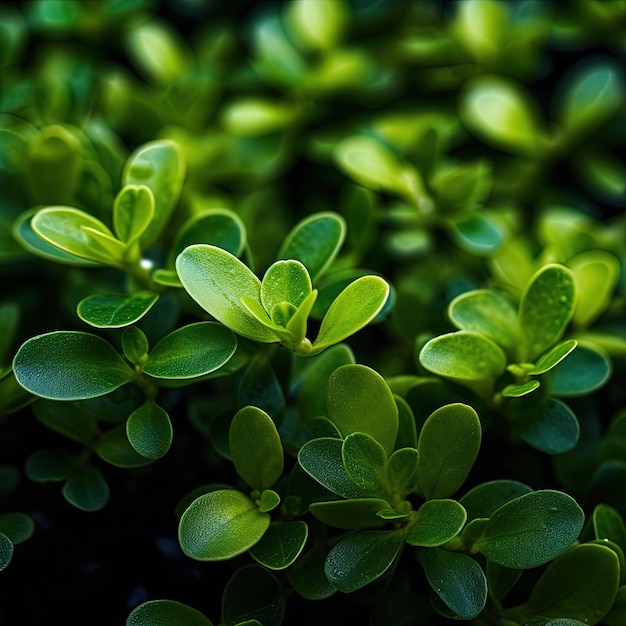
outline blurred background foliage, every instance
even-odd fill
[[[373,326],[351,344],[358,362],[369,364],[386,377],[424,374],[415,355],[430,337],[453,330],[445,311],[455,295],[481,287],[499,287],[518,295],[535,269],[550,261],[567,265],[577,254],[599,248],[612,254],[622,269],[626,262],[625,175],[620,153],[625,141],[624,70],[626,3],[622,0],[520,1],[338,0],[271,2],[200,0],[34,0],[24,3],[0,3],[0,301],[4,323],[0,345],[0,366],[6,368],[19,344],[35,334],[59,328],[80,328],[75,303],[110,278],[100,269],[64,266],[32,252],[24,228],[36,207],[69,204],[110,223],[113,200],[120,187],[126,158],[141,144],[156,139],[175,139],[185,156],[187,171],[180,201],[167,229],[147,253],[164,268],[174,235],[189,218],[208,208],[228,208],[239,214],[248,234],[248,254],[258,274],[272,262],[284,237],[297,221],[319,210],[337,211],[347,222],[347,240],[334,269],[349,272],[362,267],[382,274],[393,284],[395,303],[386,323]],[[156,481],[140,471],[107,510],[88,518],[59,504],[40,484],[9,493],[4,510],[28,510],[42,529],[42,538],[24,546],[25,556],[11,566],[13,581],[2,587],[2,608],[15,624],[17,589],[31,587],[18,601],[63,604],[80,596],[100,604],[106,584],[117,587],[103,611],[119,616],[150,595],[167,597],[167,585],[158,579],[163,563],[173,566],[191,604],[205,583],[203,570],[179,557],[166,510],[137,498],[143,489],[173,489],[179,494],[197,485],[196,471],[205,471],[206,455],[191,456],[184,468],[173,454],[159,465]],[[608,430],[625,404],[624,387],[615,383],[593,397],[574,400],[585,443],[555,462],[535,457],[485,458],[478,468],[525,466],[519,477],[536,484],[557,478],[576,498],[595,490],[609,490],[623,474],[623,439]],[[599,318],[586,320],[582,328],[613,360],[613,380],[623,380],[626,349],[625,274],[620,271],[610,302]],[[41,425],[11,417],[2,426],[1,462],[17,483],[26,454],[51,435]],[[73,552],[58,580],[43,582],[70,548]],[[123,535],[123,545],[104,556],[95,545]],[[130,569],[120,580],[110,559],[123,559]],[[177,322],[163,311],[162,333]],[[34,583],[30,568],[40,568]],[[44,598],[40,586],[51,584]]]

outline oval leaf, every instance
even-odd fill
[[[144,232],[153,218],[155,210],[154,196],[150,188],[144,185],[125,185],[115,198],[113,209],[113,224],[116,235],[120,240],[129,245],[135,242]]]
[[[354,499],[323,502],[313,502],[309,507],[311,514],[326,525],[343,529],[357,529],[377,527],[385,524],[385,520],[378,515],[380,511],[389,509],[389,503],[385,500],[377,498],[352,498]]]
[[[260,292],[260,297],[262,305],[276,323],[283,327],[287,324],[282,324],[271,315],[274,307],[283,303],[288,303],[297,308],[312,291],[311,280],[306,268],[301,262],[294,260],[282,260],[274,263],[268,268],[262,280]]]
[[[494,511],[507,502],[513,499],[532,491],[531,487],[520,482],[509,480],[494,480],[479,485],[473,488],[464,495],[459,501],[463,506],[467,512],[469,521],[479,518],[487,518],[491,516]]]
[[[260,296],[261,282],[247,266],[229,252],[215,246],[198,244],[187,247],[176,259],[176,266],[182,285],[192,298],[207,312],[235,332],[247,338],[262,342],[277,342],[279,338],[254,317],[241,303],[240,299],[245,296],[261,305]]]
[[[268,489],[279,479],[283,471],[284,461],[283,451],[280,437],[273,421],[269,415],[259,408],[252,406],[246,406],[239,410],[232,419],[229,431],[229,448],[233,463],[237,472],[244,481],[254,489],[261,491]]]
[[[14,552],[14,546],[10,539],[4,534],[0,532],[0,571],[4,570],[10,563],[12,559]]]
[[[173,600],[162,599],[164,600],[154,600],[146,602],[134,608],[127,618],[126,622],[126,626],[213,626],[213,623],[201,613],[195,609],[189,606]]]
[[[584,513],[577,503],[567,494],[552,490],[539,490],[517,497],[498,508],[490,517],[482,536],[476,545],[487,558],[500,565],[516,569],[525,569],[539,566],[550,561],[572,545],[582,529],[584,518]]]
[[[318,335],[313,345],[312,354],[318,353],[330,346],[340,342],[364,327],[373,320],[386,303],[390,290],[389,284],[382,277],[370,275],[358,278],[346,287],[331,304],[322,321]]]
[[[406,542],[414,546],[433,547],[440,546],[458,535],[466,521],[467,513],[461,504],[453,500],[445,499],[426,501],[417,512],[417,517],[409,525],[406,532]]]
[[[77,305],[77,313],[80,319],[97,328],[120,328],[135,323],[143,317],[159,299],[159,294],[149,291],[140,291],[130,294],[95,294],[84,299]]]
[[[36,336],[26,341],[19,349],[14,358],[13,367],[17,380],[24,388],[38,396],[55,400],[76,400],[96,397],[109,393],[128,382],[134,377],[134,372],[108,342],[98,336],[78,331],[57,331]]]
[[[364,433],[356,432],[347,436],[343,442],[342,451],[344,466],[351,480],[364,492],[370,495],[378,495],[383,491],[385,483],[385,469],[387,458],[384,448],[370,436]]]
[[[157,343],[150,353],[147,361],[143,369],[145,373],[155,378],[176,379],[186,379],[205,375],[218,369],[228,362],[236,350],[237,342],[236,338],[228,328],[216,322],[197,322],[180,328],[167,335]]]
[[[571,339],[561,342],[540,357],[535,364],[533,368],[528,371],[528,374],[533,375],[540,375],[545,373],[553,368],[572,352],[576,347],[578,343],[576,340]]]
[[[153,402],[148,401],[131,413],[126,423],[126,430],[129,441],[135,450],[144,457],[151,459],[157,459],[163,457],[169,450],[172,440],[172,426],[168,413],[162,408]]]
[[[561,362],[551,371],[550,382],[550,391],[552,395],[563,397],[576,397],[590,394],[604,385],[610,377],[612,372],[611,361],[599,350],[587,345],[580,344],[568,357]]]
[[[270,523],[270,514],[259,512],[254,502],[247,496],[233,489],[222,489],[205,494],[194,500],[184,512],[179,522],[178,537],[183,552],[188,556],[197,560],[210,561],[230,559],[244,552],[257,543],[266,531]]]
[[[263,566],[273,570],[282,570],[290,566],[298,557],[304,548],[308,535],[308,525],[301,520],[281,523],[272,523],[257,544],[250,548],[250,555]]]
[[[87,465],[80,468],[70,475],[64,485],[62,491],[64,498],[75,507],[84,511],[96,511],[104,508],[109,499],[110,491],[107,483],[98,469],[90,465]]]
[[[532,411],[532,415],[524,415],[525,421],[520,432],[522,439],[527,443],[537,449],[550,454],[559,454],[571,451],[578,441],[580,429],[578,421],[575,415],[567,405],[553,397],[547,397],[539,407],[535,407]]]

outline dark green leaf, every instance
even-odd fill
[[[459,534],[465,523],[467,516],[466,512],[462,505],[453,500],[443,499],[439,500],[430,500],[421,505],[414,520],[407,526],[406,537],[406,542],[414,546],[433,547],[440,546]]]
[[[308,536],[308,528],[305,522],[301,521],[290,521],[292,522],[272,523],[258,543],[249,549],[251,556],[262,565],[270,569],[279,570],[287,568],[297,559],[304,547]]]
[[[612,374],[612,364],[608,357],[598,349],[589,345],[579,344],[577,348],[551,371],[550,384],[550,394],[561,397],[576,397],[590,394],[604,385]]]
[[[135,326],[127,326],[122,333],[122,347],[124,355],[130,362],[140,367],[144,365],[148,358],[149,344],[147,337],[142,330]]]
[[[388,492],[394,494],[400,498],[404,498],[409,494],[415,492],[416,484],[417,469],[419,458],[419,453],[416,448],[407,447],[396,450],[389,458],[386,465],[386,479]]]
[[[139,454],[131,445],[127,438],[125,423],[108,431],[97,440],[95,447],[95,452],[104,460],[112,465],[125,468],[139,467],[151,464],[151,460]]]
[[[25,465],[25,472],[29,479],[38,482],[54,482],[65,480],[73,471],[76,467],[77,461],[70,453],[64,450],[39,450],[30,455],[27,459]]]
[[[516,569],[525,569],[539,566],[553,559],[573,544],[582,529],[584,518],[584,513],[571,496],[555,490],[540,490],[519,496],[501,506],[489,517],[489,521],[477,546],[482,553],[489,559],[500,565]]]
[[[133,379],[134,373],[110,344],[98,336],[78,331],[57,331],[36,336],[26,341],[19,349],[14,359],[13,366],[17,380],[27,390],[41,397],[59,400],[75,400],[95,397],[109,393]]]
[[[417,470],[417,483],[419,491],[425,499],[447,498],[456,492],[464,482],[477,456],[481,441],[481,426],[478,416],[472,407],[458,402],[439,408],[429,416],[420,433],[418,443],[419,460]]]
[[[607,539],[618,545],[622,550],[626,552],[626,526],[619,513],[615,508],[604,504],[599,504],[594,509],[592,518],[593,522],[594,532],[597,539]]]
[[[355,432],[345,438],[342,448],[342,456],[345,468],[350,478],[360,490],[372,496],[381,495],[385,487],[384,476],[385,465],[387,461],[387,455],[381,445],[369,435],[363,433]]]
[[[299,595],[309,600],[322,600],[333,595],[337,590],[327,578],[324,572],[324,568],[327,552],[327,548],[320,544],[313,544],[310,549],[303,553],[293,565],[286,570],[286,576],[289,582]]]
[[[62,492],[65,499],[74,506],[85,511],[96,511],[104,508],[109,499],[110,491],[107,483],[99,470],[91,465],[86,465],[75,470],[67,479],[63,487]]]
[[[128,616],[126,622],[126,626],[213,626],[213,623],[201,613],[195,609],[185,604],[172,600],[153,600],[145,602],[134,608]]]
[[[492,221],[481,215],[477,214],[461,219],[451,220],[449,224],[449,228],[460,246],[472,253],[477,254],[483,254],[493,253],[502,243],[504,238],[504,234],[500,228]]]
[[[96,419],[86,411],[81,402],[62,402],[47,400],[40,400],[33,407],[33,411],[38,420],[49,429],[73,440],[90,446],[99,434],[99,429]]]
[[[578,421],[575,415],[567,405],[557,399],[548,397],[539,406],[534,408],[522,417],[526,421],[520,428],[520,436],[527,443],[537,449],[550,454],[559,454],[571,451],[578,441],[580,429]]]
[[[224,365],[233,355],[237,346],[237,340],[233,333],[226,327],[216,322],[197,322],[179,328],[167,335],[154,346],[143,369],[145,373],[155,378],[176,379],[184,379],[197,377],[215,371]]]
[[[353,498],[355,499],[324,502],[315,502],[310,505],[309,509],[313,516],[329,526],[345,529],[356,529],[383,526],[386,521],[376,514],[389,507],[389,503],[385,500],[377,498]]]
[[[329,580],[342,592],[349,593],[361,588],[384,575],[392,566],[404,546],[404,533],[400,531],[380,531],[365,531],[349,536],[342,540],[332,548],[327,557],[325,567],[325,573]]]
[[[472,520],[478,518],[488,518],[498,508],[507,502],[517,497],[531,492],[533,490],[527,485],[517,481],[501,479],[483,483],[473,488],[462,497],[459,500],[467,512],[468,520]]]
[[[13,512],[0,514],[0,532],[9,538],[14,545],[19,544],[31,538],[35,529],[35,524],[33,520],[30,516],[20,512]]]
[[[12,559],[14,551],[14,547],[12,542],[7,536],[0,532],[0,571],[4,570],[10,563]]]
[[[163,408],[152,401],[148,401],[130,414],[126,423],[126,430],[128,439],[133,448],[140,454],[149,459],[157,459],[163,457],[168,451],[172,442],[173,431],[169,415]]]
[[[149,291],[141,291],[130,294],[98,294],[87,297],[78,304],[77,311],[78,317],[92,326],[100,328],[118,328],[130,325],[141,319],[152,307],[157,301],[159,297],[157,293]]]

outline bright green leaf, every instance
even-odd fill
[[[481,423],[473,407],[459,403],[453,403],[442,407],[433,412],[426,421],[419,435],[418,444],[419,460],[417,470],[417,482],[420,493],[426,499],[447,498],[453,494],[461,487],[473,465],[479,451],[481,440]]]
[[[461,219],[450,220],[448,226],[452,234],[460,246],[472,253],[485,255],[495,252],[503,242],[504,234],[501,229],[494,222],[479,214],[474,214],[469,217],[465,217]]]
[[[269,512],[275,509],[281,503],[281,499],[279,494],[273,490],[269,489],[264,489],[256,501],[260,512]]]
[[[270,523],[270,514],[259,512],[254,502],[247,496],[233,489],[221,489],[200,496],[187,508],[180,519],[178,535],[181,548],[186,555],[197,560],[212,561],[230,559],[243,553],[256,544],[266,531]]]
[[[510,384],[504,387],[500,393],[504,397],[521,397],[528,394],[537,389],[541,385],[540,381],[535,378],[524,383],[516,384]]]
[[[113,209],[113,224],[115,232],[118,238],[127,245],[134,243],[145,231],[153,218],[155,210],[155,203],[152,191],[149,187],[142,185],[125,185],[115,198]]]
[[[229,431],[229,443],[230,453],[237,472],[244,481],[254,489],[261,491],[268,489],[280,478],[283,470],[284,461],[282,445],[279,434],[273,421],[269,415],[259,408],[254,406],[247,406],[240,409],[232,419]]]
[[[342,592],[349,593],[361,588],[384,575],[392,566],[404,546],[404,533],[397,531],[384,531],[365,531],[347,537],[334,546],[328,554],[325,565],[325,573],[329,580]]]
[[[159,294],[151,291],[139,291],[131,294],[95,294],[84,299],[77,305],[77,313],[80,319],[97,328],[120,328],[137,322],[149,311],[159,298]]]
[[[413,546],[434,547],[442,545],[459,534],[465,523],[467,516],[466,512],[462,505],[454,500],[444,499],[430,500],[421,505],[414,520],[408,526],[406,532],[406,541]]]
[[[240,299],[246,297],[260,303],[261,282],[247,266],[229,252],[215,246],[199,244],[187,247],[176,259],[176,267],[183,286],[188,293],[204,310],[235,332],[247,338],[262,342],[277,342],[279,338],[262,324],[241,304]]]
[[[167,335],[157,343],[151,351],[143,369],[145,373],[155,378],[176,379],[185,379],[197,377],[215,371],[224,365],[233,355],[237,346],[237,339],[228,328],[216,322],[197,322],[179,328]]]
[[[265,273],[261,283],[260,296],[262,305],[267,312],[271,313],[274,307],[283,303],[288,303],[297,308],[310,293],[312,289],[310,277],[305,266],[297,260],[280,260],[272,264]],[[285,324],[278,324],[285,327]]]
[[[350,20],[350,5],[344,0],[296,0],[287,5],[285,18],[291,34],[297,42],[313,50],[327,50],[336,47],[340,42],[344,31]]]
[[[130,415],[126,423],[126,430],[129,441],[136,451],[143,456],[150,459],[157,459],[162,457],[169,451],[173,434],[171,422],[168,413],[161,407],[152,401],[147,401],[132,413]]]
[[[578,343],[575,339],[569,339],[558,344],[542,355],[536,362],[533,368],[528,371],[528,375],[540,375],[546,373],[557,365],[575,349]]]
[[[501,506],[491,515],[477,546],[486,557],[498,564],[515,569],[525,569],[539,566],[550,561],[571,546],[578,537],[584,523],[584,513],[572,497],[564,493],[553,490],[540,490],[525,494],[511,500]]]
[[[242,97],[223,105],[220,114],[220,125],[228,133],[237,137],[245,138],[262,136],[281,131],[289,127],[296,116],[298,110],[288,102],[282,102],[256,96]]]
[[[27,390],[41,397],[57,400],[75,400],[95,397],[109,393],[133,379],[134,372],[108,342],[98,336],[78,331],[59,331],[44,334],[33,337],[22,344],[14,358],[13,367],[18,382]]]
[[[354,432],[367,433],[381,445],[388,455],[392,452],[398,428],[398,411],[393,394],[380,374],[367,366],[356,364],[348,364],[338,368],[329,376],[327,402],[329,419],[335,424],[344,438]]]

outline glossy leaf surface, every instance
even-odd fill
[[[78,304],[77,313],[81,319],[92,326],[99,328],[120,328],[137,322],[152,308],[159,298],[157,293],[150,291],[140,291],[130,294],[98,294],[87,297]]]
[[[213,626],[212,622],[197,610],[187,605],[174,600],[161,599],[163,600],[152,600],[145,602],[134,608],[128,616],[126,622],[126,626]]]
[[[414,546],[431,547],[440,546],[455,537],[462,529],[467,517],[467,513],[461,504],[453,500],[445,499],[430,500],[421,505],[417,513],[417,517],[410,524],[407,529],[406,536],[406,542]]]
[[[144,457],[151,459],[157,459],[163,457],[168,451],[172,442],[173,433],[171,421],[167,412],[154,402],[146,402],[130,414],[126,423],[126,430],[129,441],[135,450]]]
[[[145,231],[153,218],[155,210],[154,197],[150,188],[143,185],[127,185],[122,188],[116,197],[113,208],[113,225],[117,237],[127,245],[134,243]]]
[[[521,436],[524,441],[535,448],[549,454],[559,454],[567,452],[573,448],[578,441],[580,430],[578,421],[575,415],[567,405],[556,398],[548,397],[534,410],[529,414],[524,416],[526,423],[521,428]]]
[[[610,377],[613,368],[610,360],[603,352],[590,345],[580,344],[573,353],[561,362],[551,371],[550,384],[551,394],[561,397],[576,397],[589,394],[602,387]]]
[[[480,518],[489,518],[494,511],[507,502],[515,498],[532,491],[531,487],[518,481],[501,479],[499,480],[489,481],[476,486],[459,499],[459,503],[465,508],[469,520]]]
[[[342,456],[345,468],[352,481],[365,493],[376,495],[383,491],[385,484],[385,469],[387,456],[382,446],[370,436],[363,433],[355,432],[345,438],[342,448]]]
[[[305,522],[297,520],[288,522],[272,523],[263,536],[249,551],[252,557],[263,566],[273,570],[282,570],[292,565],[301,553],[305,545],[308,535],[308,528]]]
[[[324,523],[335,528],[350,529],[370,528],[384,525],[385,521],[377,514],[381,511],[389,508],[389,502],[378,498],[360,497],[347,500],[342,500],[323,502],[315,502],[310,505],[309,509],[313,516]]]
[[[62,490],[63,495],[67,501],[77,508],[86,511],[96,511],[102,509],[109,500],[110,490],[101,472],[96,468],[90,465],[85,465],[72,473],[67,479]]]

